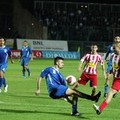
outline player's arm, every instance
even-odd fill
[[[79,61],[81,62],[79,63],[77,71],[80,72],[82,71],[82,66],[83,62]]]
[[[105,66],[103,62],[102,67],[103,74],[105,78],[106,80],[106,77]]]
[[[31,48],[29,47],[30,59],[31,60],[33,60],[33,53]]]
[[[31,53],[30,58],[32,61],[33,59],[33,53]]]
[[[13,60],[10,48],[8,49],[8,53],[11,63],[14,63],[14,60]]]
[[[43,77],[38,77],[37,80],[36,92],[34,93],[38,96],[40,93],[40,86],[42,78]]]
[[[20,63],[22,56],[22,50],[20,52],[19,61]]]

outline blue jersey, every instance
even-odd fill
[[[32,53],[32,51],[30,47],[28,46],[25,47],[24,45],[21,50],[21,54],[20,52],[21,56],[21,58],[28,58],[29,59]]]
[[[109,45],[108,48],[105,58],[106,60],[109,54],[110,54],[110,57],[114,51],[113,48],[113,46],[111,45]],[[112,60],[110,58],[107,64],[108,64],[106,71],[107,73],[111,73],[110,72],[112,68]]]
[[[109,54],[112,55],[113,51],[114,53],[113,46],[111,45],[109,45],[108,48],[105,58],[106,60]]]
[[[53,92],[54,89],[59,89],[59,86],[62,86],[60,85],[65,86],[65,90],[64,88],[65,91],[68,87],[66,87],[66,84],[65,80],[63,76],[58,70],[53,67],[49,67],[45,69],[41,72],[40,76],[43,78],[45,77],[46,81],[47,87],[49,94]],[[64,92],[62,90],[61,88],[61,92]]]
[[[7,64],[8,60],[8,56],[12,55],[11,54],[11,52],[10,48],[9,48],[5,46],[1,47],[0,48],[0,65],[5,64]]]

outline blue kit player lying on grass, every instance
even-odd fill
[[[37,89],[35,93],[37,95],[41,94],[40,93],[40,85],[42,78],[45,78],[49,96],[54,99],[64,98],[67,99],[68,102],[72,104],[72,115],[78,116],[79,114],[79,112],[77,110],[77,105],[78,97],[84,98],[90,100],[97,102],[98,102],[99,98],[101,94],[101,93],[100,91],[97,95],[93,96],[88,95],[84,93],[77,91],[79,90],[74,90],[70,88],[66,85],[66,81],[63,76],[59,71],[59,69],[62,69],[64,65],[64,60],[63,58],[58,56],[59,57],[54,58],[54,66],[52,67],[48,67],[44,69],[41,73],[39,78],[37,80]],[[69,97],[70,95],[72,98],[71,100]]]

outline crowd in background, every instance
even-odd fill
[[[65,3],[58,3],[40,2],[35,4],[35,11],[34,13],[39,22],[48,28],[48,39],[58,40],[56,39],[65,40],[80,40],[93,41],[97,39],[101,40],[102,41],[108,41],[111,39],[112,42],[112,36],[116,31],[119,32],[120,22],[119,6],[103,5],[103,6],[99,4],[92,4]],[[118,30],[114,30],[114,28],[116,29]]]

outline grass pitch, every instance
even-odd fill
[[[31,77],[22,78],[21,68],[20,64],[17,59],[13,65],[9,62],[7,70],[5,74],[5,77],[9,86],[7,91],[9,92],[5,93],[4,92],[0,93],[0,119],[3,120],[74,120],[118,120],[119,118],[120,112],[119,107],[120,109],[120,97],[118,94],[116,98],[113,98],[111,102],[101,115],[96,115],[95,111],[93,110],[92,106],[95,102],[90,101],[80,98],[78,102],[78,110],[81,114],[80,116],[76,117],[77,116],[72,116],[70,115],[71,111],[71,105],[62,99],[54,100],[50,98],[49,98],[46,87],[45,80],[42,81],[41,88],[41,92],[40,96],[35,96],[36,84],[36,79],[39,75],[40,71],[44,68],[48,66],[53,66],[53,60],[49,59],[38,59],[40,60],[35,60],[31,61],[29,65],[31,72]],[[80,74],[80,73],[77,72],[77,68],[79,63],[79,60],[64,60],[65,64],[64,68],[60,70],[61,72],[65,77],[71,74],[75,76],[78,78]],[[98,76],[99,80],[98,87],[98,91],[100,90],[102,93],[101,97],[98,103],[96,104],[99,105],[103,100],[103,94],[104,84],[105,80],[101,71],[101,66],[99,66],[98,69]],[[91,94],[91,88],[89,87],[89,83],[85,86],[80,86],[78,89],[83,92],[90,94]],[[112,82],[112,78],[111,76],[111,80]]]

